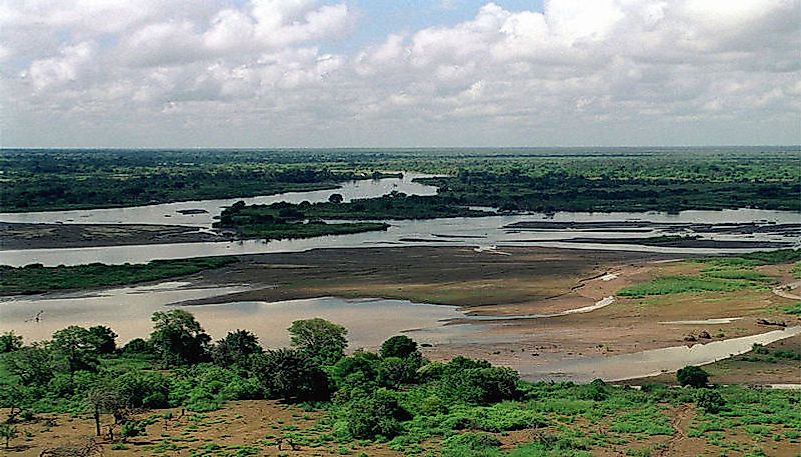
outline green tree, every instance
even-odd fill
[[[392,357],[405,358],[417,352],[417,343],[406,335],[399,335],[398,336],[394,336],[386,340],[382,345],[380,349],[380,354],[382,358]]]
[[[304,353],[320,366],[333,365],[344,356],[344,351],[348,344],[346,337],[348,332],[346,328],[320,318],[293,321],[289,329],[291,337],[291,344]]]
[[[342,195],[338,193],[333,193],[335,194],[331,194],[328,200],[330,203],[337,204],[342,203],[344,199]]]
[[[62,368],[54,356],[52,351],[42,344],[35,344],[28,347],[24,347],[17,351],[7,354],[4,359],[7,370],[11,373],[19,377],[21,384],[26,386],[31,385],[46,385],[55,375]]]
[[[291,349],[277,349],[253,356],[252,369],[263,389],[273,398],[281,398],[287,401],[324,400],[328,398],[330,393],[328,377],[308,355],[302,351]]]
[[[257,336],[250,332],[245,330],[238,330],[229,333],[215,344],[212,349],[212,359],[215,364],[223,367],[238,366],[243,368],[248,366],[249,362],[251,356],[263,352],[262,348],[259,344]]]
[[[688,386],[696,388],[705,387],[708,383],[709,376],[707,372],[701,368],[696,366],[687,366],[677,371],[677,380],[681,386]]]
[[[116,338],[119,336],[110,328],[105,326],[99,325],[88,328],[89,332],[96,338],[98,343],[97,350],[99,354],[113,354],[116,350]]]
[[[209,359],[209,344],[211,339],[191,313],[178,309],[166,312],[155,312],[150,319],[154,322],[154,330],[150,336],[150,341],[165,367],[198,363]]]
[[[0,335],[0,354],[11,352],[18,350],[22,347],[23,343],[23,337],[15,334],[13,331],[9,331]]]
[[[56,353],[65,357],[68,366],[68,370],[72,373],[79,370],[96,371],[98,364],[98,347],[101,341],[87,329],[79,326],[69,326],[67,328],[54,332],[51,344],[51,346]]]

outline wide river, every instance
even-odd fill
[[[98,262],[113,264],[144,262],[156,259],[301,251],[317,248],[391,247],[420,245],[461,246],[501,251],[504,246],[538,246],[708,254],[739,252],[750,249],[707,249],[652,247],[634,244],[565,243],[571,238],[629,238],[674,234],[662,228],[647,228],[635,234],[623,228],[589,232],[567,229],[511,230],[506,225],[526,221],[579,222],[634,221],[677,224],[799,223],[799,213],[742,209],[721,211],[687,211],[677,214],[657,213],[567,213],[393,221],[389,231],[311,238],[306,240],[215,242],[86,248],[0,250],[0,264],[18,266],[34,263],[71,265]],[[352,347],[374,347],[389,336],[406,331],[419,341],[434,344],[495,342],[485,326],[498,325],[486,317],[472,318],[454,307],[385,299],[351,300],[334,297],[278,302],[244,302],[200,306],[190,309],[216,339],[233,329],[246,328],[256,332],[265,346],[274,347],[288,343],[287,328],[293,319],[321,316],[349,327]],[[55,330],[71,325],[108,325],[118,332],[122,341],[148,334],[152,312],[188,300],[216,297],[249,289],[247,284],[231,284],[210,288],[183,282],[168,281],[160,284],[117,288],[89,292],[51,293],[36,296],[0,298],[0,331],[13,330],[30,341],[46,338]],[[402,179],[393,178],[347,182],[335,190],[288,193],[270,196],[197,201],[110,209],[0,214],[1,222],[48,223],[147,224],[185,225],[207,230],[222,208],[242,199],[248,204],[287,201],[295,203],[326,201],[332,193],[341,193],[346,200],[381,196],[392,191],[421,195],[434,195],[437,188],[413,182],[420,174],[406,173]],[[768,343],[800,333],[801,326],[759,335],[688,347],[682,346],[613,357],[568,359],[536,366],[523,362],[514,365],[528,379],[562,379],[587,380],[597,377],[616,379],[638,377],[679,368],[689,363],[704,364],[749,350],[754,342]],[[735,235],[683,232],[717,240],[775,241],[801,245],[797,237],[769,233]],[[202,208],[207,213],[185,214],[178,211]],[[455,319],[470,324],[446,325]]]
[[[279,240],[267,242],[256,240],[83,248],[0,250],[0,264],[16,266],[38,263],[48,266],[85,264],[95,262],[111,264],[141,263],[156,259],[172,259],[211,256],[303,251],[316,248],[345,248],[426,245],[474,246],[480,249],[495,246],[535,246],[647,251],[652,252],[717,254],[742,252],[750,249],[651,247],[633,244],[607,244],[564,242],[573,238],[631,238],[631,231],[613,229],[591,232],[567,229],[511,230],[505,226],[518,222],[547,220],[557,222],[646,221],[657,223],[746,223],[758,221],[765,223],[799,223],[801,219],[797,212],[740,209],[719,211],[686,211],[676,214],[655,212],[641,213],[616,212],[606,213],[561,212],[549,215],[536,213],[524,215],[389,221],[391,226],[387,231],[320,237],[298,240]],[[208,230],[215,216],[225,207],[241,199],[250,204],[266,204],[282,201],[297,203],[304,201],[315,202],[326,201],[332,193],[341,193],[346,200],[376,197],[395,191],[418,195],[434,195],[437,188],[414,182],[415,178],[431,175],[405,173],[403,179],[393,178],[345,182],[336,190],[295,192],[259,197],[195,201],[124,208],[24,213],[0,213],[0,222],[51,223],[160,224],[193,226],[201,230]],[[729,235],[696,233],[704,238],[724,240],[775,241],[801,245],[799,238],[773,234]],[[656,228],[636,235],[642,237],[672,234]],[[208,212],[197,214],[184,214],[178,211],[201,209]]]

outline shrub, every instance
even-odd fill
[[[312,359],[303,352],[291,349],[280,349],[253,356],[253,368],[255,375],[263,389],[273,398],[282,398],[287,401],[325,400],[329,398],[330,392],[327,376]]]
[[[356,398],[348,405],[346,413],[348,431],[355,438],[375,439],[379,437],[390,438],[395,436],[402,431],[401,421],[408,420],[410,417],[407,411],[400,406],[396,397],[391,391],[382,388],[369,395]]]
[[[151,372],[129,371],[114,380],[114,387],[118,394],[119,400],[126,406],[130,408],[162,408],[168,406],[168,401],[169,387],[167,379],[160,374]]]
[[[499,440],[493,436],[486,433],[467,432],[449,437],[444,440],[442,444],[442,457],[475,457],[495,454],[501,444]]]
[[[477,404],[488,404],[517,398],[519,394],[516,386],[519,379],[518,373],[510,368],[491,367],[470,368],[455,370],[446,369],[446,373],[441,380],[442,395],[463,402]]]
[[[704,409],[706,413],[716,414],[725,408],[726,403],[722,396],[717,392],[708,389],[704,389],[698,393],[696,400],[697,406]]]
[[[677,371],[677,380],[681,386],[688,386],[696,388],[705,387],[708,383],[709,374],[701,368],[696,366],[687,366]]]

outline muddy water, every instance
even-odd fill
[[[396,191],[412,195],[436,195],[436,187],[413,182],[415,178],[435,176],[421,173],[404,173],[403,179],[387,178],[376,180],[363,180],[344,182],[338,189],[301,192],[290,192],[267,196],[193,201],[131,207],[88,210],[54,211],[19,213],[0,213],[0,222],[37,223],[154,224],[183,225],[210,228],[214,216],[219,215],[223,208],[243,199],[248,204],[269,204],[283,201],[293,203],[308,201],[312,203],[327,201],[331,194],[340,193],[346,202],[353,199],[378,197]],[[200,209],[208,212],[199,214],[182,214],[177,211]]]
[[[585,382],[598,378],[608,381],[615,381],[657,375],[663,372],[674,372],[688,365],[703,365],[751,351],[753,344],[767,344],[801,334],[801,325],[755,335],[687,346],[679,346],[604,357],[589,357],[566,360],[539,366],[515,366],[524,378],[532,380],[567,380]]]
[[[501,324],[465,315],[457,307],[415,303],[403,300],[369,299],[347,299],[335,297],[316,298],[275,302],[240,302],[184,307],[195,315],[212,337],[219,338],[229,331],[244,328],[253,331],[267,347],[285,346],[288,342],[287,328],[296,319],[319,317],[335,322],[348,328],[351,348],[375,348],[388,337],[404,332],[420,342],[447,344],[510,342],[508,335],[496,341],[488,329]],[[201,289],[184,282],[166,282],[155,285],[110,289],[96,293],[48,294],[37,296],[6,298],[0,305],[0,331],[13,330],[28,342],[49,338],[54,331],[70,325],[108,325],[118,333],[120,342],[147,335],[152,329],[150,318],[153,312],[167,310],[186,300],[217,297],[248,290],[248,285],[232,285]],[[654,375],[664,371],[671,372],[690,364],[701,365],[746,352],[756,343],[766,344],[801,333],[801,325],[763,334],[687,346],[681,346],[606,357],[589,357],[569,359],[537,365],[522,361],[514,367],[527,379],[538,380],[542,379],[588,381],[593,379],[618,380]],[[571,312],[589,312],[582,307]],[[606,299],[600,301],[597,307],[605,305]],[[536,316],[518,316],[529,319]],[[465,324],[452,325],[453,321]]]
[[[39,262],[47,266],[82,264],[96,262],[112,264],[145,262],[155,259],[169,259],[205,256],[236,255],[283,252],[297,252],[317,248],[391,247],[428,245],[433,246],[460,246],[486,248],[494,246],[537,246],[579,249],[628,250],[648,252],[714,254],[746,252],[753,249],[679,248],[617,244],[567,243],[558,240],[586,237],[585,232],[557,229],[532,232],[509,230],[505,226],[516,222],[537,220],[570,221],[615,221],[638,220],[657,222],[695,222],[718,223],[766,219],[780,223],[796,222],[799,216],[795,213],[743,209],[735,211],[690,211],[674,215],[659,213],[558,213],[551,218],[541,214],[423,220],[387,221],[393,226],[387,231],[320,237],[297,240],[217,242],[86,248],[12,250],[0,251],[0,264],[20,266]],[[742,239],[791,242],[801,246],[801,239],[766,234],[744,235]],[[624,238],[632,236],[624,232],[611,230],[603,232],[593,232],[593,238]],[[658,229],[637,236],[654,236],[666,234]]]
[[[375,347],[389,337],[404,331],[426,331],[427,338],[435,342],[446,342],[460,334],[459,326],[445,326],[445,321],[465,317],[456,307],[414,303],[401,300],[369,299],[347,299],[332,297],[274,302],[244,302],[186,307],[204,326],[211,336],[218,338],[235,329],[248,329],[257,334],[265,346],[282,346],[288,344],[287,329],[293,320],[320,317],[346,326],[350,331],[349,339],[353,347]],[[237,285],[209,288],[198,288],[182,282],[169,282],[156,285],[112,289],[93,294],[54,294],[6,299],[0,304],[0,331],[12,330],[29,342],[46,339],[55,331],[70,325],[107,325],[118,333],[120,342],[147,335],[152,329],[150,318],[153,312],[171,309],[175,304],[189,300],[217,297],[246,290],[249,286]]]

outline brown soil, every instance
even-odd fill
[[[223,241],[227,239],[207,232],[201,232],[195,227],[168,225],[87,224],[42,224],[10,223],[0,222],[0,250],[61,248],[70,247],[92,247],[126,245],[161,244],[218,241]]]
[[[201,283],[246,283],[256,285],[256,290],[191,304],[227,301],[268,301],[327,296],[400,298],[414,301],[462,306],[470,313],[499,316],[512,315],[553,314],[590,305],[626,286],[658,276],[692,274],[703,268],[702,264],[677,261],[668,263],[676,256],[644,253],[536,248],[503,248],[512,255],[504,256],[457,247],[412,247],[404,248],[337,249],[243,257],[243,261],[230,267],[203,273]],[[686,344],[684,337],[707,331],[713,340],[751,335],[775,329],[757,324],[758,319],[782,320],[795,319],[781,314],[780,307],[789,302],[766,289],[731,292],[686,293],[642,298],[618,298],[609,306],[587,313],[545,318],[510,320],[482,329],[481,339],[470,343],[451,343],[423,349],[427,357],[438,360],[464,355],[514,367],[536,365],[572,357],[619,354]],[[724,317],[743,317],[729,324],[695,325],[662,323],[669,321],[699,320]],[[785,279],[790,278],[788,265],[766,267],[765,272]],[[605,273],[617,274],[617,279],[602,278]]]

